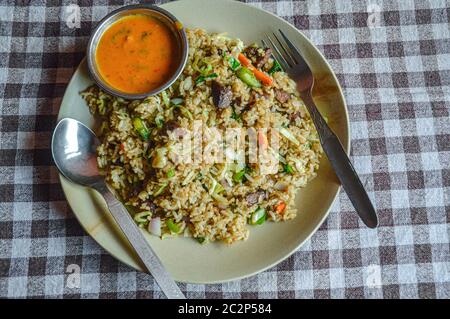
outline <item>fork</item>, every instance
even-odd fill
[[[266,34],[266,38],[269,44],[264,40],[261,41],[264,46],[272,49],[273,54],[284,70],[296,83],[300,96],[305,104],[317,130],[322,147],[330,162],[336,174],[360,218],[369,228],[375,228],[378,224],[378,219],[374,208],[350,160],[337,137],[330,128],[320,113],[315,104],[312,95],[312,89],[314,85],[314,78],[313,73],[297,48],[280,29],[279,31],[281,38],[274,33],[272,34],[273,38]]]

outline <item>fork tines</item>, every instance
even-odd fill
[[[275,57],[281,65],[286,71],[291,68],[295,66],[307,67],[309,69],[299,50],[287,37],[282,30],[278,30],[281,35],[282,39],[273,32],[272,35],[264,34],[269,44],[263,39],[261,42],[266,47],[270,47],[273,51]]]

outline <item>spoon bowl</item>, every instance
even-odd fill
[[[100,143],[93,131],[79,121],[68,118],[64,118],[57,124],[52,137],[51,150],[54,161],[59,171],[68,179],[73,182],[81,185],[95,188],[104,183],[104,179],[99,173],[96,157],[96,148]]]

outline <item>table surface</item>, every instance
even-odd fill
[[[377,208],[381,225],[375,230],[366,229],[358,219],[346,194],[341,192],[327,220],[305,245],[289,258],[275,267],[248,279],[215,285],[179,285],[189,298],[450,298],[449,232],[450,212],[450,123],[449,119],[450,89],[450,1],[374,1],[368,6],[365,1],[248,1],[253,5],[277,14],[293,24],[315,43],[331,64],[343,88],[348,105],[352,136],[352,160]],[[82,229],[65,200],[50,153],[51,134],[66,85],[83,56],[89,35],[96,22],[109,11],[122,5],[123,1],[95,1],[95,7],[88,1],[79,1],[81,17],[80,28],[69,28],[62,17],[70,12],[70,1],[0,1],[0,297],[100,298],[164,298],[151,276],[136,271],[117,261],[101,248]]]

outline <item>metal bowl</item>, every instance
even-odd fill
[[[179,76],[182,72],[186,63],[188,55],[188,43],[186,34],[180,23],[171,13],[159,7],[146,4],[139,4],[137,5],[130,5],[122,7],[110,13],[101,20],[92,33],[88,43],[87,52],[87,60],[89,70],[95,82],[104,90],[114,95],[127,99],[140,99],[157,94],[168,88]],[[151,16],[164,23],[173,33],[178,43],[179,57],[178,66],[172,76],[164,83],[159,87],[148,92],[136,94],[132,94],[120,91],[108,84],[103,78],[99,72],[95,57],[98,43],[105,31],[115,22],[124,17],[136,14],[143,14]]]

